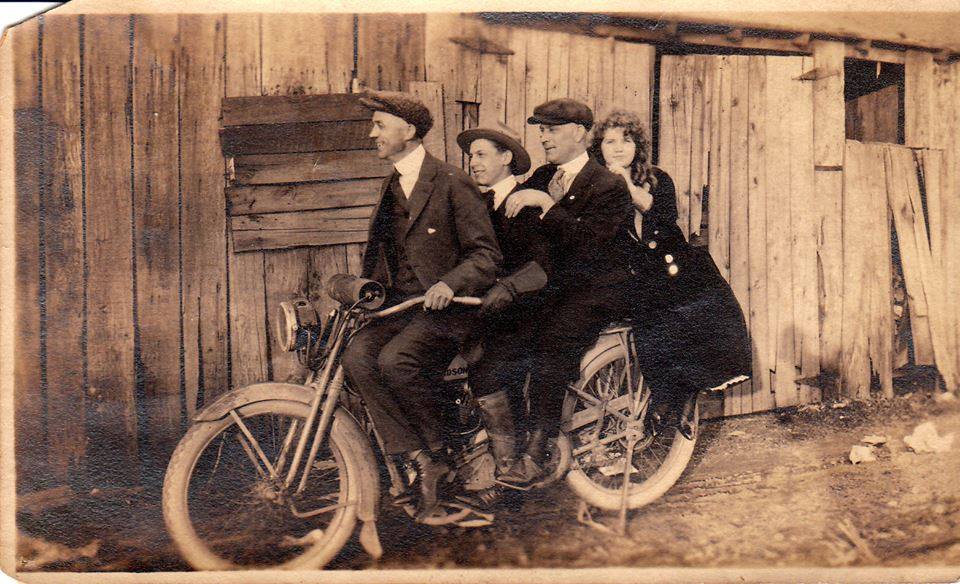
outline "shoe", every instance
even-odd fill
[[[431,515],[438,506],[438,492],[440,484],[450,475],[451,468],[446,462],[442,461],[437,453],[430,453],[422,450],[414,459],[414,463],[417,469],[417,481],[420,487],[420,507],[416,520],[421,521]]]
[[[698,394],[693,392],[682,404],[678,412],[677,429],[687,440],[694,440],[695,436],[695,430],[692,421],[695,411]]]
[[[542,427],[537,427],[531,432],[525,452],[510,468],[506,473],[499,477],[499,481],[509,486],[519,488],[528,488],[541,479],[544,473],[543,468],[547,453],[547,433]]]

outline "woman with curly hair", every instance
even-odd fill
[[[641,368],[653,391],[655,401],[654,418],[672,417],[682,433],[692,439],[689,417],[692,413],[697,393],[704,389],[720,389],[747,379],[752,369],[751,344],[742,311],[729,285],[723,278],[706,249],[690,246],[679,227],[674,183],[667,173],[651,164],[650,143],[640,118],[631,112],[614,111],[596,127],[590,151],[597,161],[624,178],[630,192],[634,208],[634,220],[624,245],[633,278],[630,294]]]

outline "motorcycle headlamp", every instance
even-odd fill
[[[276,335],[281,349],[285,351],[293,351],[303,349],[315,344],[320,334],[321,324],[319,316],[315,308],[307,299],[299,298],[290,301],[280,302],[276,324]]]

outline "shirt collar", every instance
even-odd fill
[[[558,166],[558,168],[563,170],[565,174],[565,180],[569,181],[569,179],[577,175],[589,161],[589,155],[585,150],[583,153],[571,160]]]
[[[494,202],[493,207],[496,210],[513,190],[517,184],[516,176],[510,175],[491,187],[490,190],[493,191]]]
[[[425,158],[426,152],[422,144],[420,144],[403,158],[394,164],[396,171],[402,176],[412,175],[417,176]]]

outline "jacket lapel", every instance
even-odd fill
[[[404,235],[408,233],[410,229],[415,223],[426,205],[435,186],[434,181],[439,168],[440,162],[427,152],[421,167],[418,179],[408,200],[410,212],[410,217]]]
[[[593,175],[599,165],[591,157],[578,174],[574,178],[574,180],[563,199],[567,199],[572,195],[580,195],[585,188],[592,183]]]

